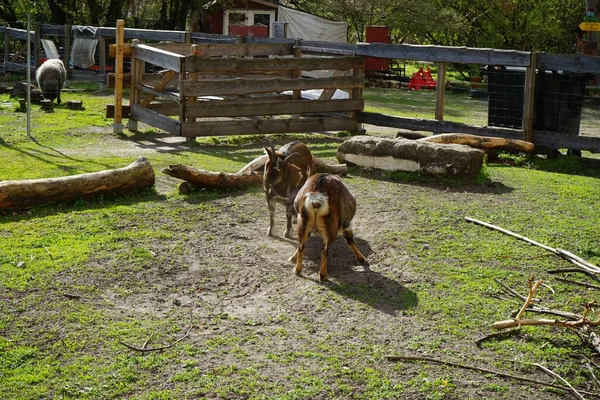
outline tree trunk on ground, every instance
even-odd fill
[[[198,169],[185,165],[177,164],[170,166],[162,171],[165,174],[180,179],[184,180],[197,187],[213,189],[226,188],[232,189],[255,185],[260,185],[262,182],[262,173],[256,172],[245,174],[218,172],[212,172]]]
[[[0,209],[24,209],[44,204],[70,201],[83,198],[111,195],[121,195],[153,187],[155,180],[154,172],[150,163],[145,158],[141,157],[128,166],[123,168],[63,177],[31,180],[13,181],[6,181],[0,182]]]
[[[495,137],[488,137],[465,134],[446,133],[418,139],[418,141],[424,141],[443,144],[461,144],[487,151],[500,151],[504,150],[509,151],[516,151],[528,153],[532,153],[535,147],[533,143],[521,140]]]

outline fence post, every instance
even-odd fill
[[[132,116],[134,104],[139,104],[141,96],[141,92],[137,85],[142,83],[144,69],[144,62],[139,60],[135,56],[135,46],[140,43],[140,39],[133,39],[132,43],[130,81],[130,105],[128,125],[128,130],[135,132],[138,130],[138,120]]]
[[[104,36],[100,36],[98,43],[99,49],[99,65],[100,69],[99,73],[106,78],[103,81],[99,83],[99,90],[104,90],[107,75],[106,66],[106,44]]]
[[[302,51],[297,49],[301,44],[301,39],[295,39],[293,46],[293,54],[295,58],[302,58]],[[292,100],[301,100],[301,90],[292,90]],[[293,79],[301,79],[301,70],[295,69],[293,72]],[[294,114],[290,116],[293,119],[298,119],[300,114]]]
[[[116,25],[116,39],[115,70],[115,99],[114,122],[113,126],[114,130],[114,133],[122,133],[123,129],[122,122],[122,102],[123,80],[123,70],[124,56],[123,52],[124,38],[124,20],[118,19]]]
[[[41,24],[38,22],[35,23],[34,42],[34,65],[36,69],[41,65],[40,59],[41,49]],[[32,61],[28,59],[27,62],[29,63]]]
[[[437,71],[438,71],[436,91],[436,100],[435,119],[439,121],[443,121],[444,119],[445,88],[446,78],[447,63],[439,63]]]
[[[72,75],[70,63],[71,43],[71,25],[64,25],[64,52],[63,56],[67,77],[65,84],[66,88],[70,86],[69,80],[71,79]]]
[[[534,109],[535,87],[536,74],[537,60],[537,52],[531,52],[530,59],[530,64],[526,71],[525,77],[524,94],[522,128],[525,133],[525,140],[529,142],[533,142],[533,131]]]
[[[6,64],[10,59],[10,37],[6,26],[5,24],[4,43],[4,58],[5,74],[5,78],[9,79],[8,78],[10,74],[7,72],[6,68]]]

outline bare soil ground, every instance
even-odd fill
[[[266,237],[268,221],[264,196],[260,190],[223,194],[200,209],[193,198],[184,203],[180,219],[195,221],[193,228],[182,227],[174,239],[154,243],[151,251],[156,254],[156,263],[130,276],[107,277],[104,273],[81,276],[82,282],[97,278],[102,298],[114,311],[142,318],[178,318],[182,329],[193,323],[194,328],[185,342],[189,347],[206,350],[198,359],[197,380],[218,368],[235,365],[238,371],[220,383],[225,389],[198,389],[188,398],[259,398],[294,391],[289,397],[320,399],[332,398],[475,399],[563,399],[564,394],[486,374],[425,363],[395,363],[384,360],[383,354],[409,354],[456,360],[486,368],[500,368],[506,372],[548,382],[544,373],[518,365],[497,363],[497,355],[474,343],[476,339],[489,333],[489,320],[466,338],[439,329],[437,315],[418,315],[419,302],[424,301],[415,292],[439,283],[434,271],[427,273],[412,267],[418,260],[404,249],[420,207],[416,199],[429,195],[440,202],[450,200],[457,203],[486,202],[489,197],[507,193],[508,189],[501,184],[486,186],[469,186],[454,190],[426,184],[413,185],[374,179],[368,184],[351,174],[343,179],[358,200],[358,210],[353,223],[357,245],[370,262],[359,266],[342,237],[337,238],[329,254],[330,282],[318,282],[321,240],[311,236],[305,255],[303,277],[296,276],[288,259],[294,252],[297,241],[283,239],[284,213],[282,206],[277,208],[276,237]],[[136,144],[130,149],[138,153],[177,150],[177,140],[158,139],[154,144]],[[239,371],[256,368],[262,381],[261,388],[248,387],[237,394],[232,387],[247,384]],[[171,367],[156,375],[155,387],[176,388],[177,368]],[[159,175],[158,192],[170,190],[180,181]],[[166,260],[162,255],[172,256],[172,250],[182,238],[186,249],[178,260]],[[122,293],[128,279],[147,289],[133,290],[126,297]],[[177,231],[177,223],[159,219],[153,223]],[[329,389],[309,389],[318,380]],[[219,340],[223,343],[217,351],[208,344]],[[384,385],[379,396],[370,384]],[[448,223],[457,223],[461,216],[448,216]],[[68,286],[78,285],[69,278]],[[424,247],[440,245],[425,242]]]

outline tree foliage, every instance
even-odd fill
[[[568,53],[574,51],[578,25],[582,21],[585,10],[585,2],[581,0],[546,0],[542,2],[526,0],[340,0],[289,0],[288,3],[301,10],[332,19],[349,21],[351,39],[363,41],[366,25],[384,25],[390,27],[391,37],[393,43],[408,42],[456,46],[485,47],[506,49],[527,50],[535,49],[539,51]]]
[[[573,52],[579,23],[583,20],[585,5],[584,0],[547,0],[543,1],[519,0],[289,0],[281,2],[301,10],[327,18],[349,23],[349,41],[365,41],[365,27],[372,25],[389,26],[392,43],[414,43],[526,50],[566,53]],[[114,26],[116,19],[126,19],[128,27],[183,30],[188,26],[196,27],[194,23],[207,5],[215,2],[211,0],[42,0],[33,1],[12,0],[0,0],[0,17],[5,25],[23,27],[27,12],[37,21],[46,23]],[[218,5],[226,7],[232,4],[234,0],[218,0]]]

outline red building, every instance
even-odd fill
[[[276,21],[277,15],[278,4],[264,0],[241,1],[235,2],[232,6],[225,9],[219,5],[219,1],[215,0],[206,7],[203,13],[202,20],[202,31],[208,33],[223,34],[264,37],[270,37],[271,23]]]

